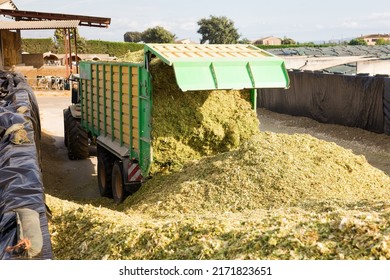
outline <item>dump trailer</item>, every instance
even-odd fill
[[[153,90],[151,80],[150,64],[153,57],[157,57],[166,64],[173,67],[177,84],[182,91],[218,90],[223,89],[250,89],[251,101],[255,110],[257,88],[288,88],[289,79],[283,60],[263,50],[251,45],[191,45],[169,44],[144,44],[144,61],[140,63],[98,62],[80,62],[78,90],[72,93],[72,104],[64,110],[64,129],[65,141],[70,159],[82,159],[88,157],[89,145],[97,144],[98,172],[98,183],[101,196],[112,196],[118,204],[129,194],[137,190],[148,177],[153,158],[151,141],[153,100]]]

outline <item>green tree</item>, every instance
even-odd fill
[[[172,43],[174,42],[176,37],[174,34],[160,26],[156,26],[156,27],[145,30],[142,34],[142,41],[146,43]]]
[[[70,29],[69,32],[70,32],[71,44],[72,48],[75,44],[74,42],[75,36],[77,39],[77,49],[79,53],[85,53],[87,47],[86,40],[86,39],[80,36],[77,28],[73,29]],[[63,52],[64,50],[64,35],[65,37],[64,29],[55,29],[54,34],[54,41],[58,52]]]
[[[349,45],[367,45],[367,43],[364,39],[354,38],[356,39],[352,39],[348,44]]]
[[[240,37],[238,30],[234,27],[234,22],[226,17],[222,16],[223,17],[210,16],[210,18],[204,18],[198,21],[199,28],[197,32],[202,35],[200,43],[202,44],[207,42],[210,44],[226,44],[237,43]]]
[[[383,38],[379,38],[375,43],[375,45],[390,45],[390,41]]]
[[[40,53],[44,53],[49,51],[56,52],[56,49],[55,44],[52,38],[38,38],[40,39],[32,38],[22,38],[22,51],[30,53],[36,53],[34,54]]]
[[[293,39],[285,37],[284,37],[281,43],[283,45],[295,45],[296,43]]]
[[[251,44],[251,41],[247,38],[243,38],[237,42],[240,44]]]
[[[126,32],[124,35],[124,42],[136,42],[134,43],[142,41],[142,33],[140,32],[135,31],[131,32]]]

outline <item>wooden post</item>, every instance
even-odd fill
[[[68,78],[70,74],[69,71],[69,63],[67,55],[68,57],[68,51],[67,34],[67,29],[63,29],[64,41],[64,47],[65,59],[66,73],[66,77]]]
[[[79,73],[79,69],[78,64],[79,63],[78,59],[77,44],[77,28],[75,28],[73,29],[74,37],[74,41],[75,53],[76,67],[76,71],[77,75]]]
[[[71,39],[71,34],[70,29],[67,29],[68,33],[68,38],[69,54],[69,60],[70,70],[70,74],[74,73],[73,72],[72,57]]]

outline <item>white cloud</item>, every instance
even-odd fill
[[[198,27],[197,23],[192,21],[187,21],[189,22],[184,22],[180,23],[180,28],[183,30],[188,31],[197,30],[198,28]]]
[[[114,29],[118,28],[121,29],[125,28],[126,29],[131,29],[127,31],[142,31],[144,30],[139,30],[141,27],[140,23],[138,21],[127,18],[118,18],[120,19],[116,19],[116,21],[112,23],[110,29]]]
[[[362,27],[362,26],[359,22],[352,20],[347,20],[342,23],[342,27],[347,28],[349,28],[354,29]]]
[[[390,12],[385,12],[387,13],[373,13],[366,16],[366,20],[368,21],[370,25],[375,26],[380,26],[383,28],[389,28],[390,26]]]
[[[367,19],[370,20],[384,20],[382,19],[386,20],[390,20],[390,12],[383,12],[381,13],[372,13],[364,17]]]

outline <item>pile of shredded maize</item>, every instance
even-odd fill
[[[154,176],[145,183],[138,192],[127,198],[122,205],[114,205],[110,199],[101,199],[79,204],[63,200],[47,195],[47,203],[53,214],[50,224],[55,259],[279,259],[390,259],[390,177],[370,165],[363,156],[359,156],[333,143],[320,140],[305,134],[290,135],[260,132],[258,121],[247,100],[238,92],[179,92],[171,72],[162,65],[157,66],[164,75],[159,76],[154,73],[153,120],[153,145],[156,164]],[[170,172],[161,172],[165,168]]]

